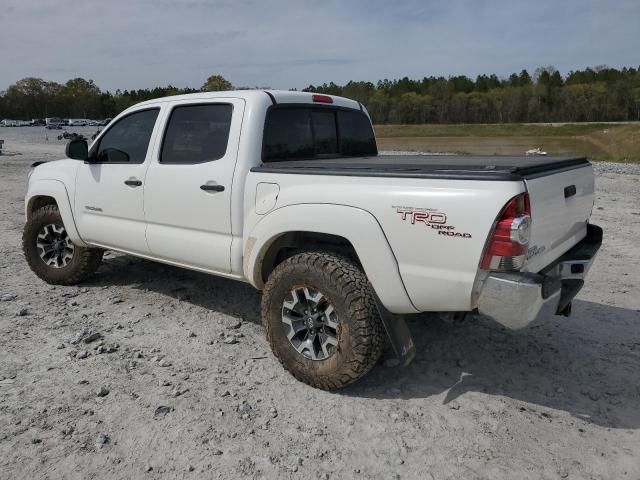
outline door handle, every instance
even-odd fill
[[[225,187],[221,185],[214,184],[212,185],[210,184],[200,185],[200,189],[204,191],[217,192],[221,192],[225,190]]]
[[[125,180],[124,183],[129,186],[137,187],[142,185],[142,181],[138,180],[133,180],[133,179],[131,180]]]

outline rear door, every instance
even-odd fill
[[[244,109],[244,100],[217,98],[213,101],[174,102],[168,106],[167,123],[146,176],[144,195],[145,220],[147,224],[146,237],[152,255],[168,261],[213,272],[231,273],[230,252],[232,239],[231,230],[231,199],[233,174],[236,162],[241,125]]]
[[[581,240],[586,234],[586,225],[592,210],[594,199],[594,177],[592,165],[586,164],[584,166],[524,180],[530,197],[532,222],[531,235],[525,270],[536,272],[550,264]]]

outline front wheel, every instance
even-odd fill
[[[262,318],[272,350],[282,365],[297,379],[314,387],[329,390],[339,389],[354,382],[364,376],[379,360],[385,344],[384,328],[375,304],[373,293],[364,274],[357,265],[345,257],[330,253],[311,252],[299,254],[289,258],[277,266],[271,274],[264,289],[262,300]]]
[[[57,206],[53,205],[47,205],[34,211],[25,225],[22,239],[24,255],[32,271],[40,278],[49,284],[70,285],[76,284],[87,278],[96,271],[102,260],[103,251],[99,249],[87,248],[73,244],[66,230]]]

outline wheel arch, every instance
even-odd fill
[[[312,251],[329,251],[341,254],[351,259],[361,267],[384,306],[394,313],[415,313],[417,310],[410,301],[399,273],[397,262],[380,225],[372,214],[360,208],[330,204],[299,204],[280,208],[262,217],[245,237],[243,262],[244,274],[248,281],[258,289],[262,289],[269,274],[278,264],[296,253]]]
[[[71,239],[76,245],[83,246],[88,246],[80,237],[75,221],[68,192],[64,184],[57,180],[50,179],[48,180],[38,180],[29,184],[28,190],[25,199],[25,215],[27,222],[36,209],[49,205],[56,205],[59,211],[66,229]]]

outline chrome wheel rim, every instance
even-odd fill
[[[321,292],[313,288],[295,286],[284,299],[282,310],[282,321],[286,335],[292,347],[300,354],[306,358],[315,361],[324,360],[330,357],[335,353],[338,343],[338,330],[339,326],[337,313],[327,297]]]
[[[63,225],[57,224],[46,224],[40,231],[36,240],[36,245],[41,260],[48,266],[54,268],[62,268],[68,265],[71,260],[72,260],[75,248]]]

